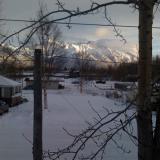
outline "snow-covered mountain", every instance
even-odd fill
[[[132,51],[124,51],[121,49],[118,50],[113,47],[109,47],[106,40],[101,40],[97,41],[92,41],[85,43],[66,43],[65,46],[66,46],[65,49],[67,52],[67,54],[66,54],[68,58],[73,58],[78,57],[78,53],[81,52],[85,54],[83,58],[85,59],[89,59],[93,60],[107,64],[107,63],[124,62],[133,62],[137,61],[138,55],[138,54]]]
[[[70,42],[65,42],[64,46],[66,47],[60,49],[56,49],[58,53],[54,55],[57,56],[56,61],[59,66],[64,67],[70,68],[75,66],[78,65],[78,60],[76,59],[88,59],[92,61],[92,64],[96,64],[99,66],[103,65],[104,66],[108,66],[108,64],[111,64],[117,62],[133,62],[137,61],[138,55],[135,51],[131,49],[126,51],[125,52],[123,48],[113,46],[115,43],[114,39],[113,41],[111,41],[105,39],[101,39],[101,40],[85,42],[84,43]],[[26,58],[26,52],[23,52],[22,50],[21,54],[19,54],[18,53],[17,58],[23,62],[23,60],[27,58],[28,56]],[[26,48],[26,50],[30,56],[30,58],[34,56],[34,51],[30,48]],[[8,46],[8,48],[13,49],[12,47]],[[81,53],[84,55],[79,55],[79,53]],[[60,56],[62,58],[59,58],[59,54]]]

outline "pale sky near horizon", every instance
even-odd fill
[[[80,41],[87,40],[91,41],[92,40],[107,39],[113,42],[109,44],[121,49],[121,47],[128,48],[137,49],[138,39],[138,30],[129,28],[120,28],[122,34],[127,39],[127,43],[125,46],[120,40],[120,38],[116,38],[112,27],[106,27],[84,26],[74,26],[70,29],[64,26],[60,25],[62,33],[64,39],[70,41]],[[26,19],[34,19],[38,10],[39,6],[39,0],[3,0],[2,5],[2,14],[1,18]],[[121,6],[113,6],[108,8],[108,12],[110,17],[111,17],[113,22],[117,24],[130,25],[138,25],[138,13],[130,7],[126,6],[119,5]],[[72,22],[93,23],[107,24],[107,22],[104,18],[104,16],[101,12],[101,14],[85,16],[78,17],[73,19]],[[90,0],[60,0],[65,3],[66,7],[70,9],[75,9],[79,7],[81,11],[87,9],[90,5]],[[14,32],[27,24],[17,23],[6,23],[3,26],[4,30],[8,33]],[[160,30],[154,30],[153,35],[154,35],[153,40],[154,44],[153,47],[156,54],[160,54],[160,43],[157,42],[160,41]],[[56,10],[57,8],[56,4],[56,0],[42,0],[47,5],[48,11]],[[154,21],[154,26],[160,26],[159,20],[157,15]],[[96,0],[96,2],[101,3],[105,1],[110,1],[108,0]]]

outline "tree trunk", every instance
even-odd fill
[[[138,102],[137,113],[138,111],[137,119],[138,139],[138,160],[152,160],[152,151],[153,139],[152,118],[152,109],[150,104],[151,92],[151,79],[152,49],[152,33],[153,13],[153,0],[141,0],[139,6],[139,66],[138,70],[139,74],[138,91]]]

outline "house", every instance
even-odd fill
[[[0,75],[0,100],[5,101],[9,106],[13,106],[20,103],[22,99],[21,96],[21,84],[15,81]]]
[[[63,87],[64,86],[60,85],[60,82],[64,82],[61,80],[56,79],[54,80],[42,80],[42,88],[46,87],[46,89],[62,89]],[[35,80],[27,78],[25,79],[26,85],[27,86],[23,89],[33,89],[33,85],[34,81]]]

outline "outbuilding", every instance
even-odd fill
[[[20,103],[22,99],[21,94],[22,89],[21,87],[21,83],[15,81],[1,75],[0,76],[0,100],[2,100],[6,102],[9,106],[13,106]]]
[[[59,84],[61,83],[59,82],[64,82],[61,80],[56,79],[52,80],[42,80],[42,88],[51,89],[63,89],[59,87],[63,86]],[[33,85],[34,81],[35,80],[27,78],[25,79],[26,85],[27,86],[23,89],[33,89]]]

